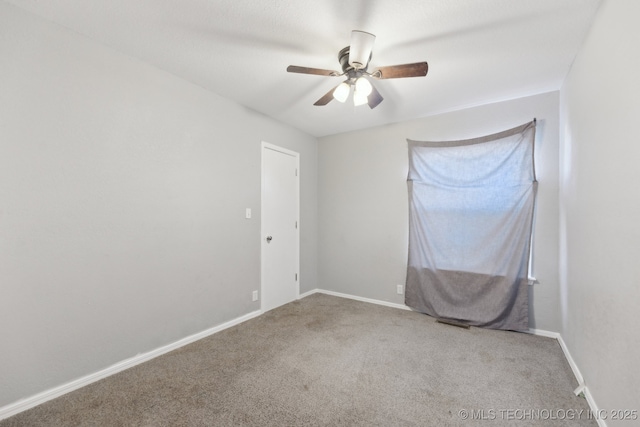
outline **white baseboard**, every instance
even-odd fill
[[[586,399],[590,407],[593,414],[599,414],[600,411],[591,394],[588,387],[584,386],[583,392]],[[595,418],[597,422],[599,427],[607,427],[607,424],[605,420],[601,418],[597,417]]]
[[[583,393],[591,410],[592,414],[599,414],[599,409],[578,367],[561,335],[558,334],[557,340],[566,358],[579,385],[575,392],[576,394]],[[606,420],[595,417],[599,427],[607,427]]]
[[[406,310],[412,310],[411,308],[403,304],[394,303],[380,300],[373,299],[332,291],[320,289],[315,289],[300,295],[299,299],[303,298],[316,293],[320,293],[333,296],[350,299],[379,305]]]
[[[313,290],[305,292],[306,293],[301,294],[298,296],[298,300],[314,294],[319,292],[319,290],[317,289],[313,289]]]
[[[576,379],[580,386],[584,386],[585,382],[583,377],[575,361],[571,355],[568,348],[561,335],[558,334],[557,340],[573,372]]]
[[[573,392],[577,395],[583,393],[590,408],[592,414],[598,414],[599,410],[597,405],[591,394],[589,389],[586,385],[583,377],[575,361],[571,355],[569,350],[560,333],[536,329],[530,329],[529,333],[536,335],[552,338],[555,338],[558,342],[568,363],[579,385]],[[599,418],[595,418],[599,426],[600,427],[607,427],[606,421]]]
[[[560,334],[556,332],[546,331],[548,330],[534,329],[529,329],[528,333],[535,335],[540,336],[556,339],[560,338]]]
[[[194,334],[169,344],[145,353],[139,354],[131,358],[124,360],[106,368],[62,385],[45,391],[0,408],[0,420],[7,418],[70,392],[117,373],[189,344],[258,316],[263,312],[258,310],[239,317],[201,332]]]

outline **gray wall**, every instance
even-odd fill
[[[316,289],[317,139],[267,118],[159,70],[129,58],[0,1],[0,224],[0,324],[2,339],[0,355],[0,407],[99,370],[110,365],[259,309],[259,302],[251,302],[251,292],[260,288],[260,145],[262,140],[301,152],[301,290]],[[244,219],[246,207],[253,208],[253,220]]]
[[[430,140],[453,140],[481,136],[510,128],[537,118],[538,122],[536,141],[536,166],[539,183],[534,254],[535,274],[541,284],[531,286],[531,327],[552,331],[559,331],[558,274],[558,199],[559,93],[553,92],[535,96],[497,103],[361,131],[319,138],[319,199],[318,282],[320,288],[395,303],[404,303],[403,295],[396,295],[396,284],[404,284],[406,272],[408,228],[408,206],[406,180],[408,165],[406,138]]]
[[[561,91],[561,264],[561,286],[562,334],[597,404],[603,409],[640,409],[640,370],[636,367],[640,356],[640,200],[640,148],[637,125],[640,114],[640,50],[638,46],[640,35],[637,19],[640,14],[640,3],[636,0],[616,0],[603,3],[587,38],[576,59]],[[616,421],[609,419],[608,425],[617,425]],[[628,420],[619,425],[630,425]]]

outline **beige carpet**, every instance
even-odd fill
[[[526,334],[472,328],[468,330],[441,324],[422,314],[319,294],[315,294],[98,382],[0,422],[0,427],[19,426],[444,426],[468,425],[567,426],[598,425],[587,418],[588,404],[571,393],[577,384],[556,340]]]

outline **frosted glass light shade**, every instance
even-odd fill
[[[336,88],[333,93],[333,98],[342,103],[344,103],[349,95],[350,91],[350,86],[348,83],[344,82],[339,85]]]
[[[365,105],[368,101],[367,95],[366,95],[362,93],[355,89],[353,99],[355,107],[356,106]]]
[[[371,53],[375,39],[375,35],[366,32],[354,30],[351,34],[351,40],[349,52],[349,64],[356,69],[362,69],[367,66]]]
[[[370,82],[364,77],[360,77],[356,80],[355,85],[355,90],[359,93],[363,94],[364,96],[368,96],[372,91],[372,86]]]

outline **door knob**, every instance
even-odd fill
[[[267,236],[266,239],[267,243],[270,243],[272,239],[272,236]]]

